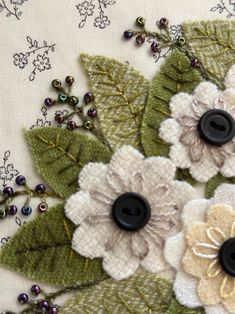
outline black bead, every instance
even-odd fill
[[[117,225],[122,229],[129,231],[135,231],[140,229],[144,227],[148,222],[150,218],[151,214],[151,210],[148,202],[142,195],[132,192],[128,192],[118,197],[114,203],[112,207],[112,216]]]
[[[220,264],[224,271],[230,275],[230,276],[235,277],[235,238],[231,238],[224,242],[219,251],[219,260]]]
[[[235,134],[235,123],[233,117],[227,112],[223,110],[219,109],[211,109],[203,114],[198,123],[197,127],[200,137],[208,143],[212,145],[220,146],[225,144],[232,140]]]
[[[133,36],[133,32],[129,30],[128,30],[123,33],[123,37],[128,40],[132,38]]]

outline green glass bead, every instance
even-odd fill
[[[88,130],[90,130],[94,127],[93,123],[89,120],[88,120],[84,122],[83,127]]]
[[[78,97],[74,96],[70,96],[72,97],[69,97],[69,104],[73,105],[73,106],[77,105],[79,101]]]
[[[5,210],[0,210],[0,219],[2,219],[6,218],[7,213],[6,212]]]
[[[65,103],[68,99],[68,95],[67,95],[63,93],[59,94],[58,98],[58,102],[61,103]]]
[[[185,45],[186,41],[184,37],[179,37],[177,40],[178,45],[182,47],[183,46]]]
[[[136,23],[137,25],[143,27],[145,24],[145,19],[143,17],[139,16],[138,18],[137,16]]]

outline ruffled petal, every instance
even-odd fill
[[[233,65],[227,73],[224,81],[224,84],[227,89],[230,88],[235,88],[235,65]]]
[[[228,109],[229,114],[230,112],[230,108],[233,108],[234,107],[235,99],[235,88],[229,88],[225,90],[222,94],[222,98],[225,102],[226,103],[225,105],[223,104],[221,109],[225,109],[224,110]],[[234,113],[234,108],[233,111]]]
[[[197,181],[202,182],[206,182],[210,179],[216,175],[219,169],[218,168],[209,157],[205,156],[202,158],[200,162],[194,163],[191,164],[190,171],[191,174]]]
[[[182,210],[184,205],[193,198],[195,193],[195,189],[189,184],[185,182],[181,181],[175,181],[177,180],[173,181],[169,184],[169,192],[168,194],[171,199],[171,201],[175,203],[178,206],[179,210]]]
[[[226,204],[230,206],[235,210],[235,190],[234,185],[230,184],[221,184],[215,191],[214,196],[212,200],[213,204]]]
[[[179,93],[171,98],[170,107],[172,114],[171,114],[173,118],[177,119],[176,120],[184,116],[194,116],[194,112],[192,110],[193,96],[189,94],[185,93]]]
[[[198,296],[197,292],[198,280],[195,278],[183,272],[178,272],[175,279],[174,286],[174,291],[179,302],[185,306],[191,308],[203,306]]]
[[[175,165],[180,168],[188,168],[191,166],[191,162],[188,149],[187,148],[187,147],[180,143],[179,143],[172,145],[170,151],[169,156],[172,160]]]
[[[223,166],[220,170],[221,174],[225,177],[231,177],[235,176],[235,156],[231,155],[232,156],[228,156],[225,160]]]
[[[162,138],[165,142],[173,144],[177,143],[183,131],[179,124],[176,120],[172,119],[167,119],[162,122],[160,127],[159,134],[160,138]]]
[[[218,303],[221,302],[220,291],[220,286],[224,275],[220,274],[219,275],[213,278],[202,278],[199,283],[198,288],[198,294],[201,301],[204,305],[213,305]]]
[[[181,265],[182,259],[186,249],[186,244],[184,232],[181,232],[176,235],[167,239],[165,243],[164,250],[164,256],[166,260],[170,265],[172,267],[177,270],[179,270],[181,269]]]
[[[195,222],[204,222],[206,217],[206,213],[209,207],[210,203],[211,202],[205,199],[197,199],[199,200],[194,200],[186,204],[183,210],[182,217],[183,222],[185,226],[188,226]]]
[[[219,91],[216,85],[215,85],[210,82],[203,82],[199,84],[195,90],[194,93],[195,100],[199,102],[199,106],[200,106],[200,102],[207,106],[209,108],[207,109],[215,107],[214,106],[215,101],[218,100],[219,96]]]

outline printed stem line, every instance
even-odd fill
[[[14,10],[16,12],[12,12],[8,7],[5,2],[5,0],[2,0],[2,3],[4,7],[9,13],[10,15],[14,15],[19,21],[19,16],[17,14],[18,9],[15,5]]]

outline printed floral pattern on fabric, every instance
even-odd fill
[[[113,156],[109,165],[105,165],[98,163],[91,163],[84,167],[79,176],[80,191],[70,197],[65,207],[66,214],[75,224],[79,226],[74,234],[72,243],[73,249],[82,255],[90,258],[103,257],[103,267],[110,276],[118,280],[126,278],[133,274],[140,265],[151,272],[159,272],[168,268],[164,261],[162,254],[165,239],[180,229],[179,218],[183,205],[192,197],[193,189],[188,183],[174,181],[175,167],[167,158],[157,157],[145,159],[139,152],[130,146],[123,146]],[[151,213],[146,221],[146,207],[150,206]],[[145,205],[137,200],[144,197]],[[126,200],[130,197],[131,201]]]
[[[27,36],[27,41],[29,44],[29,49],[27,52],[15,53],[13,56],[13,64],[21,69],[24,69],[29,63],[30,58],[32,60],[31,64],[33,68],[33,69],[29,76],[29,80],[32,81],[35,79],[37,73],[39,72],[43,72],[47,70],[51,69],[51,62],[49,56],[49,52],[54,52],[56,44],[49,45],[45,40],[42,45],[39,44],[37,40],[33,40],[31,37]]]
[[[114,5],[117,2],[113,0],[97,0],[96,4],[94,0],[91,0],[87,1],[81,1],[76,7],[79,13],[79,14],[82,18],[78,25],[80,27],[78,28],[83,28],[87,22],[88,17],[93,16],[95,13],[97,7],[98,12],[98,16],[95,17],[94,22],[94,26],[98,28],[103,29],[107,27],[111,22],[108,17],[105,13],[105,9],[107,9],[109,5],[110,6]]]
[[[220,14],[226,13],[226,18],[231,18],[235,17],[235,1],[233,0],[220,0],[219,3],[211,8],[211,11],[214,12],[218,12]]]
[[[184,228],[182,232],[166,241],[165,252],[165,256],[170,265],[176,269],[177,273],[174,285],[176,296],[181,303],[189,307],[204,306],[207,313],[234,313],[235,309],[235,276],[234,257],[235,229],[235,192],[234,185],[222,184],[215,192],[214,198],[207,200],[197,200],[189,202],[185,207],[183,211],[182,217]],[[185,291],[190,288],[190,292]]]
[[[22,17],[22,12],[20,7],[28,0],[1,0],[0,3],[0,13],[3,12],[7,13],[6,14],[6,17],[10,17],[13,16],[18,20],[20,20],[21,15]]]
[[[9,163],[9,159],[11,155],[11,154],[10,150],[9,150],[5,152],[3,158],[3,163],[0,167],[0,179],[2,182],[2,187],[6,187],[7,183],[8,182],[12,181],[19,173],[19,171],[14,167],[13,163]]]
[[[189,168],[191,175],[197,180],[201,182],[206,182],[213,177],[219,172],[226,177],[231,177],[235,175],[235,166],[234,147],[235,143],[234,132],[234,123],[235,113],[233,105],[235,97],[235,66],[233,66],[228,73],[224,82],[226,90],[222,92],[216,86],[209,82],[203,82],[199,84],[192,95],[185,93],[180,93],[173,97],[170,102],[171,118],[166,120],[161,123],[159,136],[165,141],[172,144],[169,156],[177,167],[185,169]],[[226,125],[229,129],[224,129]],[[215,135],[215,141],[212,139]]]

